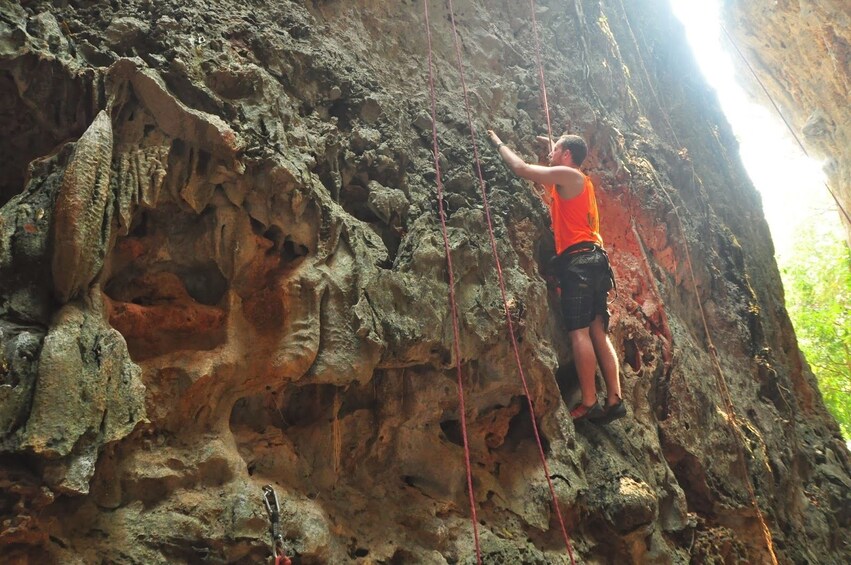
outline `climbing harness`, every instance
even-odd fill
[[[466,411],[461,364],[460,339],[460,334],[455,293],[455,282],[447,229],[443,198],[443,186],[439,161],[439,151],[437,133],[436,98],[434,84],[432,38],[429,17],[428,0],[423,0],[428,43],[429,86],[432,117],[433,152],[436,174],[438,204],[449,279],[449,294],[453,329],[454,349],[457,377],[457,387],[459,398],[459,408],[465,458],[465,465],[468,493],[471,511],[471,517],[476,555],[478,565],[482,564],[481,552],[478,529],[478,522],[472,478],[472,471],[466,419]]]
[[[778,563],[771,534],[758,503],[754,487],[747,465],[744,447],[746,440],[742,432],[735,423],[738,420],[723,370],[709,328],[700,296],[687,242],[685,238],[684,223],[673,200],[661,181],[652,164],[645,160],[647,167],[652,173],[657,185],[662,191],[671,206],[678,223],[680,232],[683,236],[683,243],[689,275],[695,295],[707,342],[707,346],[715,371],[716,384],[724,402],[728,421],[737,439],[736,445],[739,459],[743,467],[748,492],[754,509],[761,527],[762,533],[773,565]],[[664,108],[656,92],[640,53],[638,42],[629,20],[623,0],[619,0],[627,27],[632,38],[639,61],[651,92],[669,129],[678,147],[682,147]],[[693,162],[691,164],[693,178],[697,178]]]
[[[580,242],[567,248],[550,260],[549,268],[551,272],[567,268],[572,264],[576,264],[592,262],[597,262],[598,256],[603,256],[607,264],[609,290],[615,290],[615,297],[613,301],[617,298],[618,294],[617,284],[607,251],[599,244],[592,242]]]
[[[264,503],[267,511],[270,522],[270,532],[272,539],[274,565],[291,565],[291,560],[284,554],[283,539],[282,531],[280,521],[280,507],[277,495],[271,483],[262,487]]]
[[[499,259],[487,192],[481,168],[476,133],[471,114],[468,91],[464,74],[460,45],[455,18],[453,2],[449,0],[448,5],[452,27],[457,64],[463,91],[464,101],[472,143],[476,169],[483,200],[483,205],[492,253],[494,258],[507,326],[523,389],[529,406],[531,422],[545,476],[552,498],[553,505],[571,562],[575,563],[572,548],[552,481],[544,452],[531,395],[520,358],[519,348],[514,330],[501,264]],[[436,117],[431,62],[430,70],[432,105],[432,123],[436,124]],[[471,506],[475,506],[472,491],[471,478],[468,474],[468,487],[471,497]],[[466,438],[466,431],[464,431],[465,456],[469,462],[469,449]],[[432,61],[432,49],[429,29],[429,61]],[[449,255],[448,240],[445,239],[447,258]],[[433,125],[433,134],[436,138],[436,125]],[[437,161],[436,141],[435,142],[435,160]],[[479,550],[477,546],[477,557],[480,561]],[[456,355],[457,360],[460,364],[460,355]],[[442,205],[442,197],[438,200]],[[425,3],[427,14],[427,1]],[[462,407],[462,419],[464,411]],[[439,182],[438,187],[442,190]]]

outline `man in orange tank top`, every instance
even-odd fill
[[[504,144],[496,133],[489,129],[489,135],[500,155],[512,172],[543,187],[541,197],[550,209],[557,255],[552,264],[561,290],[561,305],[573,351],[582,394],[582,402],[570,412],[574,421],[586,419],[596,422],[607,423],[626,414],[621,397],[618,360],[608,334],[609,313],[607,307],[608,292],[613,288],[613,279],[599,230],[599,220],[593,182],[578,169],[587,154],[587,147],[583,139],[574,135],[564,135],[554,143],[548,156],[549,166],[529,164]],[[595,375],[598,362],[608,391],[605,410],[600,407],[597,398]]]

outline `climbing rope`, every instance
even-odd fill
[[[738,420],[717,350],[713,342],[698,289],[697,282],[692,263],[688,244],[685,235],[684,223],[673,200],[650,162],[645,159],[645,164],[653,175],[657,185],[662,191],[671,206],[677,221],[682,238],[690,280],[694,291],[707,342],[707,349],[709,350],[715,372],[716,383],[723,399],[728,421],[737,439],[736,446],[739,458],[744,470],[747,489],[754,509],[761,527],[762,533],[773,565],[777,565],[778,561],[775,553],[772,536],[758,503],[755,491],[748,468],[744,448],[746,440],[740,428],[735,424]],[[682,147],[668,116],[656,92],[640,53],[640,49],[622,0],[619,0],[627,27],[634,43],[636,53],[651,92],[668,127],[678,147]],[[693,162],[691,164],[693,178],[697,177]]]
[[[793,137],[806,157],[811,157],[794,130],[781,111],[779,107],[763,82],[758,76],[753,68],[723,24],[719,26],[736,52],[753,76],[769,100],[771,104]],[[825,187],[844,216],[849,225],[851,225],[851,217],[848,212],[842,205],[835,194],[830,187],[827,182],[823,182]]]
[[[541,97],[543,107],[546,119],[548,136],[549,142],[548,151],[552,151],[552,147],[553,139],[551,123],[546,87],[544,71],[542,63],[540,43],[536,15],[536,7],[535,0],[530,0],[530,6],[535,47],[536,61],[538,67],[540,83]]]
[[[511,318],[509,303],[505,286],[504,277],[497,249],[487,192],[482,172],[475,129],[470,108],[468,91],[463,69],[463,63],[453,4],[452,0],[448,0],[457,64],[463,91],[464,103],[469,126],[476,168],[482,196],[485,215],[492,252],[494,258],[505,316],[513,351],[515,359],[530,412],[532,426],[545,476],[552,498],[553,505],[570,558],[572,564],[575,564],[572,548],[558,502],[547,463],[536,419],[532,398],[521,362],[519,349]]]
[[[439,151],[437,131],[436,99],[434,81],[432,40],[429,17],[428,0],[423,0],[428,42],[429,87],[432,119],[433,152],[436,175],[438,205],[449,280],[449,296],[453,330],[454,350],[457,378],[457,387],[459,399],[459,408],[464,451],[467,486],[471,512],[471,518],[477,562],[481,565],[482,561],[478,528],[478,522],[472,478],[471,460],[466,419],[466,411],[461,364],[460,337],[455,290],[455,282],[444,206],[443,187],[439,158]]]

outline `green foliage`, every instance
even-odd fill
[[[786,306],[796,332],[799,344],[815,375],[827,407],[837,420],[846,439],[851,439],[851,252],[841,233],[817,228],[813,223],[798,230],[793,251],[788,258],[781,258],[781,272],[786,294]]]

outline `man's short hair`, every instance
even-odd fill
[[[561,136],[557,142],[557,144],[560,148],[569,150],[571,154],[572,159],[575,166],[580,166],[586,157],[588,150],[587,145],[583,138],[576,135],[565,134]]]

